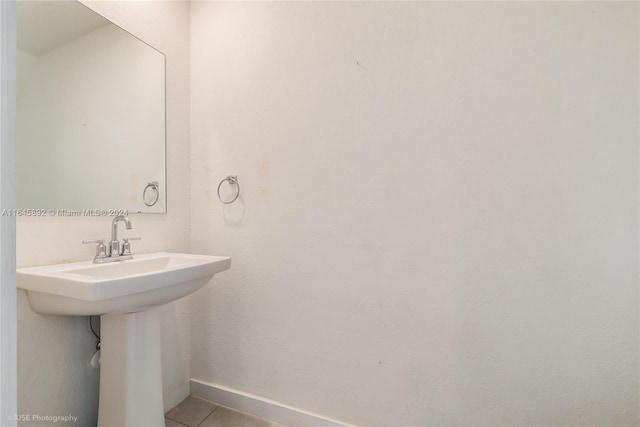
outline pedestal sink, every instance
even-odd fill
[[[132,260],[103,264],[84,262],[17,269],[17,287],[26,290],[31,307],[36,313],[64,315],[101,315],[101,364],[98,427],[110,426],[119,427],[164,426],[161,365],[161,332],[158,306],[183,297],[202,287],[217,273],[230,268],[231,259],[227,257],[166,253],[136,255]]]

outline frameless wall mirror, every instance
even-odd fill
[[[131,212],[166,212],[165,125],[165,58],[163,54],[75,0],[57,1],[17,1],[18,31],[18,70],[16,145],[17,178],[17,207],[23,209],[68,210],[127,210]]]

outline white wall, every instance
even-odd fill
[[[15,268],[15,236],[16,226],[15,217],[0,217],[0,389],[0,418],[3,426],[10,427],[16,425],[15,415],[17,411],[17,376],[16,372],[17,360],[16,341],[17,343]],[[16,54],[16,10],[14,1],[0,2],[0,209],[10,209],[15,207],[15,120],[16,76],[15,72]]]
[[[390,2],[193,2],[191,11],[192,93],[192,251],[233,256],[233,268],[192,298],[192,373],[194,378],[245,391],[358,425],[638,425],[638,413],[638,39],[638,3]],[[216,199],[215,186],[227,174],[237,174],[242,186],[242,200],[225,209]]]
[[[184,190],[190,186],[189,165],[189,8],[187,2],[175,1],[140,2],[118,1],[83,1],[101,14],[165,53],[167,70],[167,141],[168,211],[166,215],[131,215],[133,229],[130,233],[144,238],[134,246],[134,252],[173,251],[189,251],[190,211],[190,193]],[[18,299],[18,404],[20,413],[47,415],[73,414],[80,417],[79,425],[91,425],[96,420],[98,372],[89,368],[89,359],[92,354],[95,340],[89,331],[86,318],[44,316],[33,313],[23,292],[19,292]],[[103,238],[110,234],[110,218],[18,218],[17,243],[17,267],[92,259],[94,248],[90,245],[81,245],[82,239]],[[189,377],[189,317],[186,303],[182,302],[165,307],[166,338],[164,383],[165,393],[169,393],[186,383]]]

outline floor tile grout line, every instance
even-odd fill
[[[165,419],[171,420],[172,421],[180,425],[180,426],[189,427],[191,426],[188,426],[180,422],[166,416],[165,415]]]
[[[215,403],[208,400],[192,395],[190,395],[169,411],[165,413],[164,418],[172,421],[177,423],[181,426],[188,427],[199,427],[218,407]],[[176,419],[169,415],[173,411],[184,403],[189,399],[193,399],[206,403],[214,407],[204,417],[199,423],[197,419],[192,421],[187,424],[181,420]]]
[[[199,423],[197,427],[201,426],[208,418],[212,416],[212,415],[220,406],[216,404],[213,402],[207,400],[207,402],[209,402],[215,405],[216,405],[212,411]]]
[[[203,427],[205,422],[212,417],[215,412],[219,410],[219,408],[224,408],[234,413],[242,414],[242,416],[249,417],[253,419],[261,420],[271,424],[272,422],[274,427],[289,427],[283,424],[280,424],[272,420],[260,417],[240,410],[221,405],[213,401],[192,395],[190,395],[170,411],[165,414],[165,419],[170,420],[182,427]],[[208,403],[214,407],[199,423],[195,420],[194,420],[197,424],[186,424],[167,415],[190,398]]]
[[[165,414],[164,418],[167,419],[168,419],[175,422],[180,424],[186,427],[190,427],[188,426],[187,426],[181,422],[168,416]]]
[[[190,426],[184,423],[183,422],[170,417],[165,414],[165,418],[175,422],[183,426],[188,427],[197,427],[195,426]]]

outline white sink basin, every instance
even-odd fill
[[[44,314],[77,315],[100,315],[110,313],[130,313],[140,311],[150,307],[167,303],[190,294],[207,283],[215,273],[229,269],[232,261],[229,257],[166,253],[136,255],[132,260],[102,264],[94,264],[90,261],[84,262],[25,268],[17,269],[17,287],[26,290],[33,311]]]

